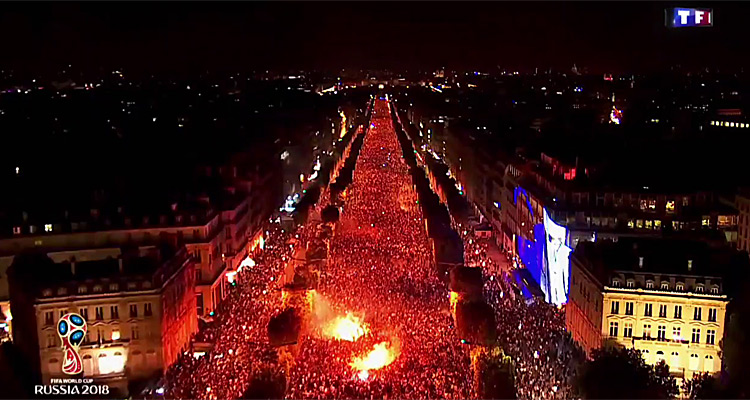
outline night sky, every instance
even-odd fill
[[[240,70],[251,68],[384,68],[433,69],[437,67],[505,68],[527,70],[533,67],[567,69],[575,63],[592,71],[637,72],[673,65],[731,68],[747,65],[750,60],[750,4],[709,2],[663,3],[637,2],[613,3],[481,2],[477,3],[423,2],[240,3],[148,2],[48,4],[47,3],[4,3],[0,12],[0,47],[4,50],[0,63],[20,70],[42,72],[71,62],[80,68],[121,67],[134,71],[198,71],[203,69]],[[664,28],[664,8],[676,5],[714,8],[714,28]]]

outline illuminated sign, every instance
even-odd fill
[[[548,301],[558,306],[566,303],[569,290],[569,275],[570,269],[569,256],[572,249],[566,245],[568,232],[566,228],[555,223],[549,216],[546,209],[544,209],[545,247],[545,259],[547,268],[549,289],[547,295]]]
[[[713,26],[713,14],[712,9],[684,8],[674,8],[672,9],[667,9],[665,13],[666,17],[665,22],[668,27],[709,27]]]
[[[62,347],[64,354],[62,367],[62,371],[68,375],[76,375],[83,372],[83,366],[81,358],[78,351],[86,335],[87,329],[86,321],[79,314],[73,313],[69,313],[62,316],[59,320],[57,326],[57,330],[62,342]]]

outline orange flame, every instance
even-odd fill
[[[340,340],[355,341],[369,332],[368,326],[362,322],[359,318],[348,312],[345,317],[338,316],[324,327],[324,335]]]
[[[389,342],[382,342],[375,345],[372,351],[370,351],[365,357],[355,357],[350,364],[350,366],[360,371],[367,371],[382,368],[392,363],[398,355],[398,351],[392,347],[389,347]]]

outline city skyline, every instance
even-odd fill
[[[680,4],[674,3],[557,3],[553,2],[505,3],[391,3],[395,8],[376,7],[377,3],[222,3],[218,4],[188,3],[173,8],[173,3],[114,3],[12,4],[0,14],[3,44],[7,66],[31,71],[71,64],[86,69],[122,67],[143,73],[201,71],[207,69],[232,71],[253,68],[325,69],[366,68],[430,69],[442,66],[450,68],[514,69],[553,68],[564,70],[576,65],[597,72],[642,72],[676,65],[716,68],[740,68],[750,56],[740,39],[748,35],[748,28],[742,19],[748,8],[744,3],[707,3],[714,11],[715,25],[710,28],[666,28],[664,22],[666,9]]]

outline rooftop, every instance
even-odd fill
[[[746,268],[748,263],[747,256],[725,246],[713,246],[704,242],[674,239],[632,238],[621,238],[616,242],[605,240],[594,242],[580,242],[570,257],[579,261],[603,283],[612,271],[654,274],[662,274],[699,277],[725,277],[734,270]]]
[[[8,272],[9,277],[21,291],[40,297],[65,297],[76,294],[81,295],[134,290],[146,290],[159,287],[183,265],[190,257],[184,248],[177,251],[166,245],[141,250],[136,254],[126,254],[120,259],[107,259],[95,261],[55,263],[43,253],[26,253],[16,257]]]

